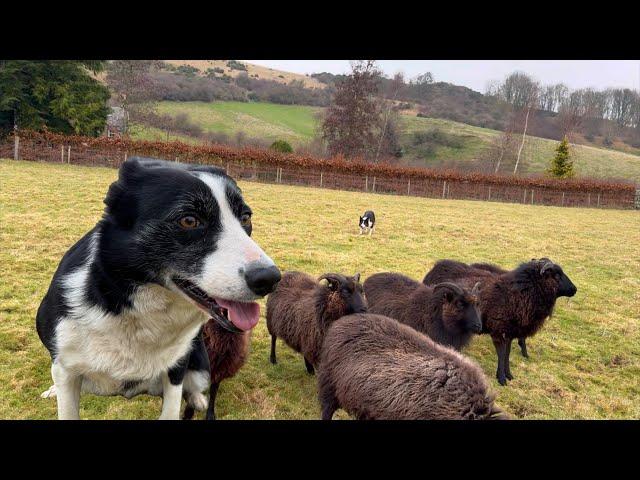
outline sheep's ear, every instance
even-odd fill
[[[359,283],[360,281],[361,274],[359,272],[355,274],[353,278],[354,278],[355,283]]]

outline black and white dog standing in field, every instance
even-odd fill
[[[208,402],[202,393],[209,385],[209,365],[201,330],[204,323],[211,317],[227,330],[244,331],[254,328],[259,318],[259,307],[255,300],[271,292],[281,277],[275,264],[250,237],[252,231],[251,212],[235,182],[218,168],[167,162],[153,159],[131,158],[121,166],[118,180],[111,185],[105,199],[106,208],[103,219],[64,255],[37,313],[37,332],[52,357],[51,371],[54,384],[43,396],[56,396],[59,419],[79,419],[80,391],[103,395],[122,395],[128,398],[144,393],[163,396],[161,419],[178,419],[183,395],[189,404],[200,410],[206,408]]]
[[[364,213],[364,215],[359,217],[359,225],[360,231],[359,235],[368,232],[371,236],[375,227],[375,216],[374,212],[369,210]]]

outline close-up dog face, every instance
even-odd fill
[[[112,185],[105,201],[108,207],[105,222],[109,225],[104,234],[119,240],[124,248],[117,249],[121,256],[123,251],[129,258],[121,264],[136,266],[134,274],[186,296],[191,302],[229,327],[226,316],[237,329],[246,330],[253,327],[258,318],[257,305],[250,302],[269,293],[281,276],[273,262],[250,237],[252,231],[251,210],[244,200],[236,183],[217,168],[180,166],[165,162],[131,159],[122,166],[119,180]]]

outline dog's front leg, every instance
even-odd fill
[[[54,362],[51,368],[51,372],[55,387],[58,415],[58,420],[79,420],[79,404],[82,382],[82,376],[76,374],[66,369],[58,362]]]
[[[162,410],[159,419],[162,420],[178,420],[180,416],[180,411],[183,385],[182,378],[179,378],[179,383],[174,383],[176,379],[168,372],[164,372],[162,380],[163,388],[163,393]]]

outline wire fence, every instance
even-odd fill
[[[488,184],[479,182],[450,180],[405,178],[401,176],[389,177],[339,173],[308,168],[265,166],[250,161],[240,162],[211,157],[206,163],[221,167],[234,179],[265,183],[293,185],[332,189],[447,199],[474,200],[568,207],[629,209],[640,208],[640,190],[631,190],[604,192],[563,191],[549,187],[530,187]],[[129,156],[126,150],[42,141],[15,137],[0,143],[0,157],[45,162],[118,168]],[[165,160],[189,162],[189,158],[165,158]]]

